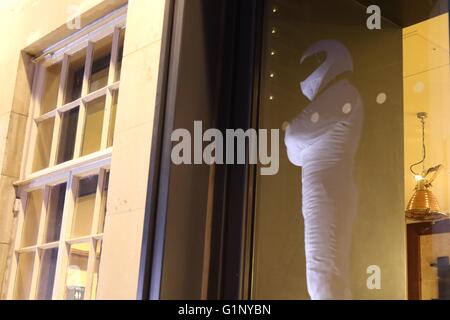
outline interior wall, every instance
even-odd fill
[[[405,187],[405,202],[409,201],[415,186],[414,176],[409,169],[410,165],[422,159],[422,138],[421,125],[416,115],[419,112],[428,112],[425,128],[425,142],[427,146],[426,168],[439,164],[443,164],[443,169],[433,184],[432,190],[444,212],[449,212],[450,156],[450,129],[448,125],[450,121],[450,110],[448,107],[450,102],[449,31],[448,13],[404,29],[403,33],[404,53],[404,90],[405,110],[404,115],[405,121],[404,132],[405,154],[404,165]],[[423,167],[417,166],[414,170],[421,171]]]
[[[358,191],[358,205],[357,216],[353,229],[352,259],[351,264],[353,297],[357,299],[406,299],[406,261],[404,211],[403,155],[402,36],[401,28],[383,18],[381,30],[371,31],[366,28],[366,8],[353,1],[300,1],[276,0],[267,2],[261,79],[262,83],[260,101],[260,127],[281,129],[284,122],[292,119],[308,105],[308,101],[300,91],[300,59],[305,49],[318,40],[335,39],[346,45],[352,54],[354,63],[354,83],[361,93],[364,106],[365,118],[354,168],[354,177]],[[308,299],[306,284],[303,225],[301,206],[301,169],[288,162],[283,141],[280,141],[280,170],[276,176],[258,176],[253,279],[253,297],[257,299]],[[381,268],[381,290],[370,290],[367,286],[367,268],[373,264]],[[271,11],[276,6],[276,12]]]

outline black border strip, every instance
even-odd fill
[[[243,299],[252,299],[253,293],[253,280],[254,260],[256,209],[257,180],[259,165],[250,165],[248,175],[248,179],[247,202],[245,227],[244,250],[242,294]],[[255,41],[253,51],[253,71],[252,94],[251,117],[251,127],[257,130],[260,128],[260,112],[262,69],[263,38],[264,32],[265,13],[267,5],[267,1],[259,1],[256,6],[255,10],[254,33]]]
[[[212,243],[208,298],[213,299],[249,299],[251,288],[253,219],[254,192],[256,165],[228,165],[219,167],[216,173],[216,182]],[[222,130],[240,128],[245,130],[249,128],[257,128],[258,111],[259,81],[262,28],[262,17],[264,1],[258,0],[235,1],[228,0],[229,9],[226,32],[223,40],[227,49],[226,59],[222,61],[227,67],[223,75],[223,88],[229,88],[223,92],[222,99],[223,106],[219,126]]]

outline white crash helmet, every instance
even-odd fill
[[[313,55],[321,53],[325,53],[326,55],[325,61],[312,73],[303,81],[301,81],[301,90],[306,97],[311,101],[315,99],[320,91],[329,83],[338,76],[344,72],[353,71],[353,63],[351,55],[347,48],[341,43],[335,40],[322,40],[315,43],[306,50],[302,57],[300,62],[303,63],[305,60]]]

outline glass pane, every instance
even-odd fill
[[[102,244],[102,240],[98,240],[100,241],[96,241],[96,257],[94,270],[93,277],[92,281],[93,281],[92,285],[91,298],[93,300],[97,299],[96,298],[98,284],[99,274],[99,269],[101,260]]]
[[[41,102],[40,107],[40,115],[44,114],[56,108],[58,94],[59,90],[61,70],[61,63],[57,63],[45,69],[44,76],[45,77],[43,90]]]
[[[84,298],[87,281],[87,269],[89,253],[89,241],[84,243],[74,244],[70,246],[69,255],[68,266],[66,276],[66,285],[65,300],[83,300]]]
[[[66,189],[66,183],[51,187],[50,194],[48,211],[47,215],[45,241],[47,243],[58,241],[60,237],[60,234],[64,205]]]
[[[18,262],[15,283],[14,292],[14,296],[13,294],[15,300],[28,300],[30,292],[33,268],[35,256],[35,252],[29,252],[25,253],[20,253],[18,256]]]
[[[311,0],[268,0],[265,7],[258,104],[258,129],[266,129],[268,139],[266,155],[270,162],[259,166],[255,184],[254,238],[252,273],[252,299],[407,299],[412,297],[442,299],[450,298],[449,248],[450,221],[447,216],[450,206],[450,161],[449,127],[450,119],[449,24],[446,1],[378,1],[371,15],[367,10],[372,1],[360,0],[321,1]],[[445,237],[436,237],[437,233],[446,233]]]
[[[28,193],[27,202],[24,219],[24,224],[22,232],[22,236],[21,247],[26,247],[36,245],[37,241],[38,231],[41,213],[42,209],[43,197],[43,190],[39,189]]]
[[[52,139],[54,126],[54,118],[50,118],[41,122],[37,125],[37,133],[36,140],[32,170],[34,172],[43,169],[47,168],[49,165],[50,155],[52,143]]]
[[[117,57],[116,68],[115,77],[114,81],[118,81],[120,80],[122,64],[123,56],[124,41],[125,35],[125,29],[122,29],[120,33],[119,44],[118,59]]]
[[[403,29],[403,68],[404,80],[403,85],[404,111],[404,200],[408,220],[407,224],[408,298],[426,300],[450,300],[450,221],[448,217],[450,206],[450,177],[449,173],[450,163],[450,153],[449,134],[450,114],[449,110],[450,96],[448,88],[450,84],[449,26],[448,13],[438,15],[407,27]]]
[[[41,254],[41,262],[39,278],[38,285],[37,299],[42,300],[51,300],[52,298],[53,288],[55,276],[56,267],[58,252],[58,248],[53,248],[44,250]]]
[[[111,112],[109,128],[108,135],[108,142],[107,146],[110,147],[113,145],[114,135],[115,126],[116,120],[117,107],[118,99],[118,91],[114,91],[112,95],[112,99]]]
[[[104,181],[102,195],[101,216],[100,214],[98,233],[103,233],[104,229],[105,216],[107,212],[107,205],[108,189],[109,183],[110,171],[106,171]]]
[[[64,113],[62,117],[60,137],[57,162],[58,164],[73,159],[78,119],[79,108],[77,107]]]
[[[98,180],[98,176],[96,175],[84,178],[79,181],[78,192],[75,202],[75,206],[72,230],[71,235],[73,238],[85,236],[91,234],[92,223],[95,203],[96,192]]]
[[[66,86],[65,99],[65,103],[68,103],[80,98],[81,94],[84,74],[85,58],[85,50],[83,50],[70,57],[70,61]]]
[[[86,119],[83,137],[82,151],[81,155],[86,155],[94,152],[100,150],[101,138],[102,134],[103,122],[105,103],[105,96],[95,100],[88,103],[86,107]]]
[[[89,88],[89,92],[93,92],[106,86],[108,82],[108,78],[111,55],[112,37],[107,37],[96,43],[94,47],[94,52],[93,61],[90,79]]]

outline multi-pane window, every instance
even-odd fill
[[[9,299],[95,299],[99,278],[108,186],[119,90],[125,29],[125,9],[119,10],[114,19],[108,19],[79,32],[79,37],[73,36],[73,42],[68,42],[51,54],[46,55],[38,64],[34,82],[31,109],[32,119],[29,130],[21,179],[17,184],[20,203],[14,254],[12,261],[8,293]]]

